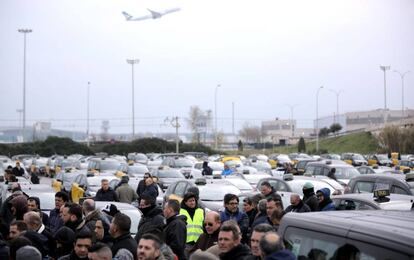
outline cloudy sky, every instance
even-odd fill
[[[343,90],[339,97],[340,113],[383,108],[384,104],[383,72],[379,69],[379,65],[390,65],[391,69],[387,75],[387,104],[392,109],[401,109],[401,78],[392,70],[413,71],[405,77],[405,107],[414,108],[414,0],[272,1],[154,1],[124,0],[0,0],[0,126],[19,125],[19,114],[16,110],[23,107],[23,34],[16,32],[20,28],[29,28],[34,31],[27,35],[27,58],[26,91],[27,126],[37,121],[51,121],[54,128],[82,131],[86,128],[87,81],[91,83],[90,114],[92,132],[99,132],[102,119],[110,120],[111,133],[131,132],[131,66],[126,63],[127,58],[141,59],[135,70],[135,100],[136,132],[166,132],[174,130],[162,124],[166,117],[179,116],[184,126],[191,106],[196,105],[205,110],[214,110],[214,93],[217,85],[221,84],[217,94],[218,128],[227,132],[231,132],[232,102],[234,102],[236,131],[244,122],[259,126],[261,121],[276,118],[290,118],[290,105],[295,105],[294,115],[299,127],[311,127],[316,115],[316,93],[319,86],[324,85],[319,97],[319,116],[333,115],[336,110],[336,96],[331,90]],[[121,12],[126,11],[132,15],[148,15],[146,8],[158,10],[180,7],[179,12],[169,14],[159,19],[127,23]]]

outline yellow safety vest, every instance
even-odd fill
[[[197,208],[194,214],[193,219],[191,219],[189,213],[184,209],[180,209],[180,215],[183,215],[187,217],[187,238],[186,243],[195,242],[197,241],[199,237],[203,232],[204,213],[203,209],[199,208]]]

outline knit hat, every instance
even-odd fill
[[[314,185],[310,182],[306,182],[303,187],[303,189],[307,189],[314,188]]]
[[[73,244],[73,243],[75,240],[75,234],[73,230],[65,226],[63,226],[57,230],[54,236],[54,238],[57,242],[67,244]]]
[[[113,217],[118,213],[120,212],[114,204],[108,204],[101,210],[104,212]]]
[[[42,258],[42,256],[38,249],[32,246],[26,246],[22,247],[16,251],[16,260],[25,260],[29,259],[34,260],[41,260]]]
[[[193,199],[197,200],[197,198],[196,194],[195,194],[191,192],[186,192],[188,193],[185,193],[183,198],[183,202],[187,202],[190,198],[195,198]]]

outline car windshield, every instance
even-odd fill
[[[334,167],[336,168],[335,177],[338,179],[350,179],[353,177],[360,175],[360,173],[357,169],[353,168],[343,167]]]
[[[226,178],[227,181],[238,188],[238,189],[243,190],[252,190],[252,186],[247,182],[241,179],[233,178]]]
[[[61,166],[64,168],[71,167],[76,167],[80,164],[79,163],[77,160],[71,159],[66,159],[61,162]]]
[[[175,160],[175,167],[179,168],[186,167],[191,167],[193,166],[193,162],[192,164],[191,160],[184,158],[180,158]]]
[[[180,172],[176,171],[159,171],[158,173],[158,177],[161,178],[185,178]]]
[[[117,170],[117,167],[118,169],[120,163],[119,162],[111,161],[106,161],[102,160],[100,163],[100,170],[103,171]]]
[[[199,186],[200,195],[200,199],[206,201],[223,201],[224,197],[224,195],[229,193],[233,194],[238,195],[242,192],[236,187],[231,185],[221,186],[216,185],[216,187],[213,183],[213,185]]]

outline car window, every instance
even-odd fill
[[[313,175],[323,175],[322,167],[316,166],[314,171]]]
[[[306,173],[308,173],[314,175],[315,167],[316,166],[308,165],[306,168]]]
[[[330,171],[330,169],[325,167],[323,169],[323,174],[321,175],[327,176],[328,176],[328,175]]]
[[[343,199],[339,200],[334,200],[335,205],[337,210],[375,210],[376,208],[368,204],[369,203],[353,200],[346,199]]]
[[[354,168],[353,167],[347,168],[349,167],[336,167],[336,170],[335,175],[337,179],[350,179],[353,177],[360,175],[360,172]]]
[[[277,191],[290,191],[289,187],[283,182],[281,181],[280,180],[277,184],[276,192]]]
[[[373,192],[374,183],[372,182],[358,181],[357,183],[356,181],[353,191],[355,193],[369,193]]]
[[[291,250],[293,254],[295,254],[297,258],[309,259],[331,259],[334,255],[337,249],[345,243],[345,239],[331,235],[321,233],[292,227],[288,227],[284,236],[284,242],[287,249]]]
[[[393,193],[406,195],[410,195],[406,190],[398,186],[395,186],[394,184],[393,189]]]
[[[185,197],[184,196],[187,184],[186,182],[178,182],[175,188],[174,193],[175,194],[181,197]]]

